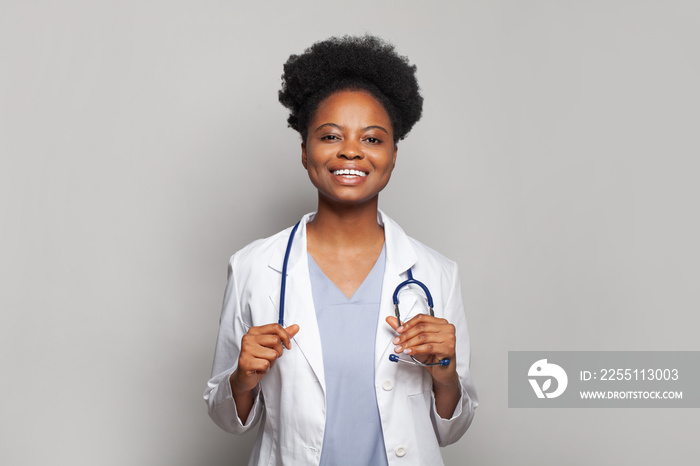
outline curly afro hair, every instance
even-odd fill
[[[285,64],[279,101],[291,111],[287,123],[305,139],[309,122],[321,101],[333,93],[342,90],[362,90],[370,93],[383,105],[392,122],[395,142],[404,138],[421,116],[423,101],[416,78],[416,66],[410,64],[407,58],[396,53],[394,46],[375,36],[354,36],[334,37],[316,43],[299,55],[291,55]]]

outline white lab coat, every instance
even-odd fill
[[[385,230],[386,262],[375,348],[375,388],[389,465],[443,465],[439,447],[458,441],[470,424],[478,402],[469,371],[470,345],[456,264],[406,235],[397,224],[380,211],[378,217]],[[315,312],[308,267],[306,237],[306,224],[314,214],[306,214],[295,236],[289,260],[285,309],[285,326],[298,323],[300,330],[292,341],[292,350],[286,350],[261,381],[254,405],[245,425],[238,418],[229,383],[229,375],[236,369],[242,337],[250,327],[278,322],[281,273],[284,255],[291,227],[271,237],[253,242],[232,256],[229,265],[229,276],[224,301],[212,373],[204,395],[212,419],[224,430],[238,434],[246,431],[263,419],[249,465],[319,465],[325,425],[325,383],[322,347]],[[391,341],[396,335],[384,318],[394,315],[392,296],[398,284],[406,279],[410,267],[414,277],[427,285],[433,295],[435,316],[447,318],[456,328],[456,359],[462,397],[450,419],[441,419],[435,409],[431,378],[426,370],[411,365],[392,363],[388,358],[393,352]],[[401,293],[401,308],[413,310],[401,320],[408,320],[424,302],[417,293]]]

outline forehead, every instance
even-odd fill
[[[342,90],[332,94],[321,101],[312,119],[313,122],[326,123],[330,119],[341,119],[347,121],[348,124],[355,122],[366,125],[375,124],[390,125],[390,118],[385,108],[376,98],[366,91],[356,90]],[[335,124],[339,121],[333,121]]]

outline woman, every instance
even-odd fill
[[[378,195],[389,181],[397,156],[397,142],[404,138],[421,115],[422,103],[413,67],[388,44],[373,36],[334,38],[315,44],[300,56],[292,55],[285,66],[280,101],[290,110],[289,125],[301,134],[301,160],[318,192],[318,211],[305,216],[297,226],[251,244],[232,256],[212,374],[205,395],[211,418],[226,431],[241,434],[263,419],[249,464],[335,465],[393,464],[442,465],[439,447],[458,440],[470,424],[478,402],[469,372],[469,342],[456,264],[409,237],[378,208]],[[420,284],[402,287],[399,322],[392,298],[397,286],[412,275],[425,284],[434,301],[435,316],[430,316]],[[427,365],[398,364],[389,360],[389,355],[411,356]]]

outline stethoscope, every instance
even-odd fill
[[[407,270],[408,279],[400,283],[395,290],[393,294],[393,299],[395,314],[400,325],[403,324],[400,317],[399,306],[399,294],[402,289],[412,284],[419,286],[424,292],[426,296],[428,304],[430,316],[434,316],[433,305],[434,305],[432,296],[427,286],[423,283],[413,278],[411,269]],[[287,267],[294,236],[301,222],[300,220],[292,229],[287,245],[283,262],[280,292],[279,317],[278,321],[279,325],[284,326],[284,311],[286,291]],[[391,354],[388,359],[393,362],[399,362],[421,366],[446,366],[450,364],[450,359],[446,358],[434,363],[425,363],[410,355],[411,360],[402,359],[396,354]]]

